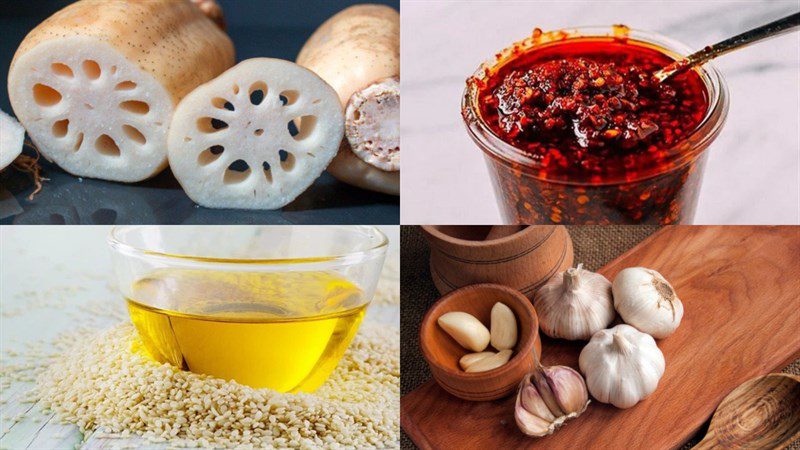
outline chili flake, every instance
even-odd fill
[[[701,125],[709,109],[708,90],[699,72],[688,71],[659,84],[651,74],[676,60],[656,47],[630,39],[624,34],[611,37],[567,37],[531,47],[514,47],[497,66],[486,69],[485,77],[477,83],[478,117],[499,138],[520,151],[527,159],[486,158],[506,222],[515,223],[657,223],[666,224],[690,221],[695,207],[706,154],[693,158],[689,164],[675,165],[675,154],[691,147],[683,145]]]
[[[669,148],[682,136],[690,134],[702,121],[708,106],[704,84],[697,73],[691,71],[661,84],[652,78],[653,72],[673,62],[672,58],[654,49],[613,40],[572,43],[568,40],[558,44],[531,51],[498,72],[489,80],[482,93],[482,117],[498,136],[549,166],[559,166],[574,175],[601,172],[609,159],[617,159],[621,164],[635,170],[638,165],[637,156]],[[554,148],[562,158],[551,156]]]

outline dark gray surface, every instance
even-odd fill
[[[399,224],[399,197],[384,195],[351,187],[334,179],[327,172],[294,202],[278,211],[215,210],[199,207],[188,198],[168,170],[151,180],[131,185],[73,177],[51,164],[44,162],[42,175],[50,179],[33,201],[26,200],[34,186],[27,175],[12,168],[4,171],[0,181],[0,224],[16,223],[149,224],[308,223],[366,224]],[[360,2],[349,0],[330,1],[318,0],[218,0],[225,12],[229,34],[235,44],[238,61],[263,56],[293,60],[308,37],[323,21],[345,7]],[[0,0],[0,75],[5,82],[13,54],[25,35],[48,16],[72,1],[66,0]],[[0,90],[0,109],[11,114],[6,88]],[[373,3],[385,3],[399,10],[399,0],[369,0]],[[100,6],[103,0],[96,0]]]

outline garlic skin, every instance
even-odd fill
[[[594,398],[603,403],[609,403],[619,408],[630,408],[654,392],[665,369],[665,362],[663,354],[657,346],[653,337],[638,330],[630,325],[620,324],[613,328],[596,333],[582,351],[579,358],[579,367],[585,376],[589,392]]]
[[[587,387],[583,377],[575,370],[566,366],[542,367],[537,358],[534,371],[526,375],[520,384],[515,404],[515,419],[518,426],[523,433],[529,436],[540,437],[551,434],[568,420],[577,417],[585,411],[589,403]]]
[[[440,316],[437,321],[440,327],[446,332],[463,347],[474,352],[482,352],[488,345],[490,341],[490,332],[479,320],[470,314],[463,312],[449,312]]]
[[[533,304],[538,316],[540,329],[550,337],[571,340],[589,340],[594,333],[607,327],[614,319],[616,315],[611,295],[611,282],[600,274],[584,270],[581,263],[575,268],[571,268],[554,276],[535,293]]]
[[[499,302],[495,303],[491,311],[491,322],[490,324],[491,344],[495,349],[500,350],[513,349],[517,342],[517,325],[516,318],[512,310],[505,304]]]
[[[665,338],[674,332],[680,324],[684,311],[683,306],[674,289],[661,274],[654,270],[641,267],[625,268],[615,278],[612,287],[615,308],[625,322],[643,332],[649,334],[657,339]]]

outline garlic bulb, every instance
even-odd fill
[[[585,376],[589,391],[594,398],[603,403],[610,403],[619,408],[629,408],[654,392],[665,369],[665,360],[653,337],[625,324],[620,324],[613,328],[596,333],[582,351],[579,358],[579,367]]]
[[[615,308],[625,322],[641,331],[659,339],[669,336],[679,325],[683,316],[684,308],[673,287],[656,271],[640,267],[635,267],[621,270],[614,280],[612,288]]]
[[[578,416],[584,412],[589,403],[587,389],[584,379],[578,372],[567,366],[542,367],[537,357],[535,362],[536,366],[533,372],[527,374],[520,384],[515,405],[515,418],[518,426],[525,435],[540,437],[551,434],[566,421]]]
[[[440,316],[437,321],[440,327],[459,343],[464,348],[477,352],[483,351],[488,345],[490,341],[490,332],[479,320],[470,314],[463,312],[449,312]]]
[[[594,333],[607,327],[614,319],[615,313],[611,296],[611,283],[602,275],[584,270],[581,263],[577,268],[571,268],[554,276],[536,292],[533,303],[537,313],[541,330],[550,337],[572,340],[589,340]]]

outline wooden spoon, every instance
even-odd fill
[[[732,391],[721,403],[712,417],[706,437],[692,450],[728,448],[784,448],[800,436],[800,376],[780,373],[775,373],[749,380]]]

